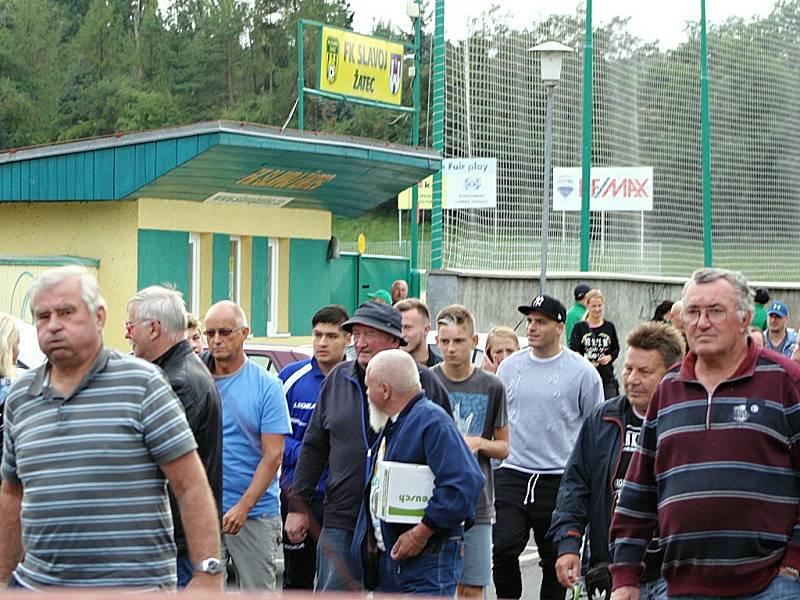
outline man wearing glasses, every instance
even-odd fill
[[[800,597],[800,528],[798,521],[800,486],[796,473],[800,467],[800,367],[786,357],[754,345],[747,334],[753,311],[752,294],[742,274],[720,269],[699,269],[684,287],[684,321],[690,349],[684,360],[666,373],[651,401],[611,525],[609,538],[612,550],[613,600],[637,600],[640,596],[638,585],[645,550],[658,524],[663,555],[662,575],[666,578],[669,598],[731,597],[742,600]]]
[[[281,548],[281,521],[277,472],[282,460],[285,435],[291,433],[288,411],[280,381],[247,358],[243,347],[250,331],[243,310],[234,302],[222,301],[211,306],[205,317],[205,333],[210,351],[203,357],[213,376],[222,401],[223,431],[223,545],[234,566],[240,587],[247,589],[276,589],[276,565]]]
[[[222,487],[222,439],[219,395],[212,378],[186,338],[187,313],[180,292],[159,286],[150,286],[137,293],[128,303],[128,320],[125,324],[125,337],[130,341],[134,355],[156,365],[162,369],[182,405],[196,442],[198,454],[203,464],[218,510],[221,503]],[[192,578],[194,568],[189,555],[186,537],[178,510],[177,501],[170,488],[170,500],[173,516],[175,541],[178,553],[177,558],[178,587],[185,587]]]

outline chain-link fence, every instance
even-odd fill
[[[497,210],[444,210],[443,267],[536,271],[539,265],[543,182],[545,99],[537,59],[527,49],[551,38],[576,49],[566,60],[555,98],[553,167],[581,167],[583,70],[585,15],[582,3],[572,14],[554,14],[530,25],[498,18],[493,11],[475,20],[470,34],[460,41],[448,40],[446,58],[445,157],[496,157],[498,161]],[[663,36],[681,41],[666,46],[644,40],[627,19],[594,20],[592,167],[653,167],[653,211],[590,213],[591,271],[684,276],[703,264],[703,187],[701,121],[701,67],[700,4],[697,0],[696,19]],[[800,143],[800,47],[800,0],[781,0],[755,18],[733,18],[708,24],[713,264],[738,269],[755,280],[790,281],[800,277],[800,253],[792,239],[799,228],[800,172],[794,165]],[[548,269],[576,271],[579,267],[580,212],[551,212]],[[725,0],[706,0],[710,18]],[[594,0],[595,11],[607,0]]]

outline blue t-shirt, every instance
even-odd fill
[[[214,378],[222,401],[223,437],[223,513],[231,509],[241,498],[249,486],[262,455],[261,434],[291,434],[291,429],[287,407],[280,380],[254,363],[247,359],[239,371],[232,375]],[[263,496],[251,510],[249,517],[276,516],[280,514],[278,478],[277,474]]]

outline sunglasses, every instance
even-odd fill
[[[203,332],[207,339],[213,339],[218,333],[220,337],[225,338],[229,337],[232,333],[240,331],[244,328],[243,327],[239,327],[234,329],[227,328],[211,329],[207,329]]]

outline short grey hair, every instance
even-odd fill
[[[740,272],[717,268],[703,268],[695,271],[684,286],[682,299],[685,304],[686,295],[688,288],[693,284],[708,284],[720,279],[728,281],[735,290],[739,313],[743,313],[748,311],[753,312],[754,293],[750,287],[747,280]]]
[[[372,381],[378,383],[387,383],[392,390],[400,394],[415,394],[421,390],[419,371],[415,362],[411,355],[401,349],[389,349],[377,353],[370,361],[367,367]]]
[[[232,309],[235,316],[236,326],[243,328],[248,327],[248,321],[244,311],[239,305],[229,300],[222,300],[212,305],[206,313],[206,317],[215,308],[224,306]]]
[[[187,313],[182,294],[177,290],[155,285],[146,288],[138,292],[128,303],[127,308],[133,311],[137,319],[151,319],[160,322],[162,330],[167,337],[174,341],[178,341],[184,338],[187,327]]]
[[[78,280],[80,284],[80,295],[89,312],[93,314],[101,307],[105,309],[107,305],[95,275],[82,266],[70,265],[52,269],[44,272],[35,277],[30,286],[28,292],[30,300],[30,308],[32,316],[36,319],[35,310],[35,298],[40,292],[50,290],[69,280]]]

